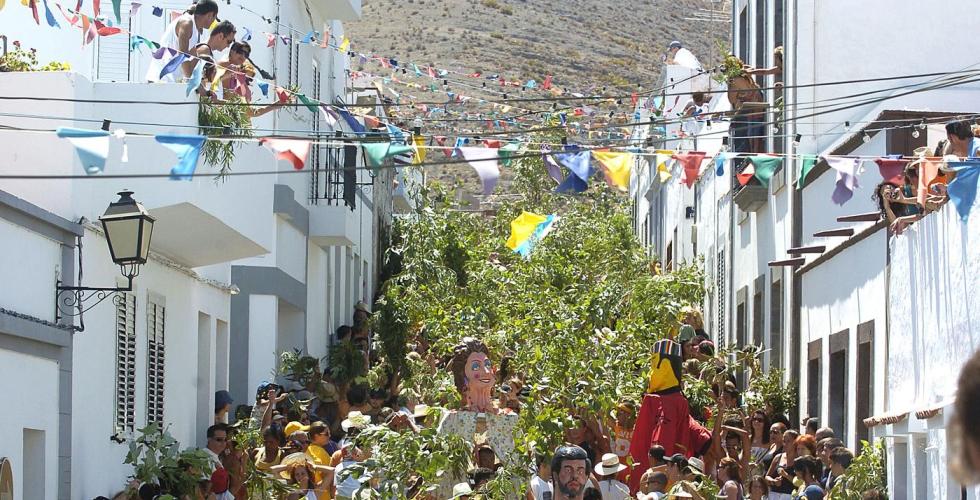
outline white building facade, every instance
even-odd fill
[[[749,153],[790,153],[767,187],[751,182],[742,188],[734,178],[739,162],[726,162],[723,176],[716,175],[714,162],[705,162],[699,180],[689,189],[681,183],[679,167],[667,183],[657,183],[655,168],[644,164],[637,171],[634,198],[636,232],[666,264],[703,259],[706,271],[704,315],[708,329],[721,344],[762,345],[767,367],[786,369],[786,381],[798,384],[800,401],[796,419],[811,415],[833,428],[851,450],[860,450],[860,441],[885,437],[891,499],[976,498],[975,491],[962,489],[948,474],[949,450],[945,432],[959,368],[976,348],[967,299],[975,279],[970,271],[976,252],[965,243],[970,227],[959,223],[950,204],[897,237],[871,214],[879,209],[871,194],[882,179],[871,158],[893,154],[911,155],[917,147],[934,147],[946,136],[942,124],[954,116],[980,112],[980,88],[963,72],[974,59],[964,43],[967,25],[980,17],[968,7],[944,5],[934,28],[926,20],[935,18],[937,6],[912,2],[738,0],[733,3],[733,53],[755,67],[774,67],[773,47],[784,46],[783,76],[757,77],[767,104],[764,148]],[[860,186],[843,207],[830,200],[838,179],[825,162],[819,162],[799,187],[801,155],[867,157],[858,174]],[[702,119],[698,137],[676,138],[667,125],[657,148],[706,152],[709,159],[718,151],[718,133],[729,125]],[[667,65],[664,82],[669,93],[672,73],[680,70]]]
[[[236,146],[231,172],[249,174],[216,180],[207,176],[179,182],[160,177],[45,179],[0,179],[0,283],[0,388],[17,402],[0,417],[0,457],[8,457],[14,472],[15,498],[86,499],[118,493],[132,469],[123,463],[130,437],[148,423],[161,423],[185,446],[203,446],[205,429],[212,423],[214,391],[228,389],[237,404],[253,404],[257,383],[272,379],[281,352],[296,349],[315,357],[326,356],[338,326],[351,323],[355,303],[372,301],[393,210],[412,208],[405,180],[396,191],[394,169],[370,173],[346,123],[333,125],[305,107],[288,107],[253,120],[254,135],[302,136],[317,140],[303,170],[297,172],[253,141]],[[45,32],[44,47],[73,47],[46,57],[73,60],[74,73],[2,73],[0,95],[26,98],[4,101],[0,124],[23,129],[52,130],[60,126],[97,129],[108,119],[110,130],[124,129],[128,162],[121,162],[123,141],[113,139],[104,174],[167,174],[177,158],[153,139],[152,134],[196,134],[198,129],[197,99],[185,97],[185,86],[143,83],[150,54],[129,50],[127,37],[104,37],[80,52],[75,30]],[[384,116],[377,94],[352,88],[347,53],[294,43],[266,47],[264,30],[299,40],[304,32],[328,30],[334,46],[343,39],[343,21],[360,17],[361,0],[267,1],[220,2],[220,17],[252,32],[252,60],[278,77],[274,83],[326,102],[364,104],[358,111]],[[125,188],[156,218],[149,261],[144,265],[132,291],[99,304],[84,314],[84,332],[72,332],[79,319],[54,315],[55,281],[77,285],[81,265],[81,286],[110,287],[125,284],[110,256],[97,219]],[[4,129],[0,139],[7,153],[0,171],[5,175],[85,175],[72,145],[48,132]],[[169,10],[184,10],[186,2],[158,2],[123,20],[131,31],[158,40]],[[11,19],[0,25],[29,48],[33,38]],[[202,159],[196,172],[218,171]],[[164,8],[164,17],[153,16],[152,6]],[[35,101],[32,96],[55,97],[59,101]]]

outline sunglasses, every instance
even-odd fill
[[[209,438],[217,442],[226,442],[228,438],[224,437],[212,437],[214,438]]]

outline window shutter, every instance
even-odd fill
[[[165,368],[165,306],[152,301],[148,301],[147,326],[148,357],[147,368],[147,424],[153,423],[164,424],[164,390]]]
[[[115,433],[126,433],[134,431],[135,423],[136,348],[135,320],[136,310],[136,297],[132,294],[121,294],[116,306],[116,367],[115,390]]]
[[[122,82],[131,80],[131,64],[129,38],[126,34],[131,28],[130,14],[131,6],[131,0],[122,0],[120,10],[121,22],[117,27],[124,28],[124,32],[113,36],[97,37],[97,55],[95,73],[95,79],[99,81],[111,81]],[[110,7],[106,15],[115,23],[115,16]]]
[[[727,295],[726,286],[726,270],[725,249],[718,251],[716,283],[715,291],[718,322],[717,331],[717,340],[719,348],[725,346],[726,332],[726,299]]]

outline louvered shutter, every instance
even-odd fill
[[[113,81],[120,82],[131,81],[131,58],[128,32],[131,30],[130,14],[131,6],[131,0],[122,0],[120,9],[121,23],[117,26],[124,29],[122,33],[110,36],[104,36],[97,37],[97,58],[95,64],[95,80],[100,81]],[[115,23],[115,16],[110,5],[104,14]]]
[[[147,323],[147,416],[147,424],[153,423],[164,424],[164,391],[165,369],[165,306],[150,300],[148,304]]]
[[[116,306],[116,363],[115,386],[115,433],[122,433],[133,432],[135,425],[135,396],[136,374],[136,336],[135,332],[136,298],[133,294],[123,294]]]

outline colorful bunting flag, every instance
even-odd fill
[[[701,164],[707,153],[694,151],[676,154],[671,157],[681,163],[684,175],[682,181],[690,189],[696,181],[700,172]]]
[[[40,21],[37,7],[36,0],[29,0],[29,7],[31,8],[33,17],[36,23],[36,24],[40,25]]]
[[[427,150],[425,147],[425,138],[420,135],[416,135],[412,137],[412,142],[415,147],[414,164],[419,165],[424,162],[427,155]]]
[[[558,219],[558,215],[553,215],[543,216],[529,212],[523,211],[520,215],[511,222],[511,234],[505,245],[510,249],[528,259],[534,247],[545,237],[550,233]]]
[[[484,195],[490,195],[493,191],[498,181],[500,171],[498,151],[494,149],[474,147],[461,147],[457,149],[463,157],[478,174],[482,182]]]
[[[800,174],[797,183],[797,190],[802,190],[806,185],[808,180],[807,177],[816,165],[818,161],[818,157],[813,155],[801,155],[801,161],[802,159]]]
[[[588,150],[587,151],[575,152],[559,153],[554,156],[555,161],[569,169],[572,175],[568,176],[563,183],[559,185],[556,191],[564,193],[570,191],[579,192],[584,192],[588,187],[588,180],[595,171],[591,166],[591,154]]]
[[[302,170],[309,153],[312,141],[308,140],[286,139],[262,138],[259,142],[276,153],[276,157],[281,160],[285,160],[291,162],[295,170]]]
[[[131,3],[130,14],[130,18],[135,17],[138,13],[138,12],[142,5],[142,3],[138,2],[133,2]]]
[[[196,169],[201,149],[207,138],[200,135],[156,135],[155,140],[172,151],[177,155],[177,164],[171,167],[170,180],[192,180]]]
[[[623,152],[609,152],[595,151],[592,154],[596,161],[602,166],[607,184],[611,187],[619,190],[623,192],[627,192],[629,188],[631,173],[635,158],[633,153]]]
[[[349,48],[351,43],[349,39],[346,37],[344,37],[342,42],[340,46],[338,48],[338,52],[343,53],[347,52],[348,48]]]
[[[753,156],[748,159],[754,166],[754,173],[755,177],[763,186],[768,187],[772,177],[781,166],[783,161],[782,157],[774,156]]]
[[[551,153],[551,149],[546,146],[541,146],[541,152],[546,170],[548,174],[559,186],[564,180],[563,172]]]
[[[188,80],[185,90],[185,96],[190,96],[190,94],[197,91],[201,84],[203,74],[204,62],[199,60],[195,66],[190,78]]]
[[[738,156],[736,153],[724,152],[719,152],[715,159],[716,171],[716,177],[720,177],[724,176],[724,167],[727,161]]]
[[[351,114],[345,109],[341,108],[337,108],[336,110],[348,125],[355,133],[359,135],[363,135],[366,131],[365,127]]]
[[[163,80],[165,76],[177,70],[183,62],[187,59],[187,55],[183,53],[177,53],[161,70],[159,77],[160,80]]]
[[[904,184],[904,174],[905,168],[909,162],[907,160],[899,159],[879,158],[874,161],[878,166],[879,170],[884,182],[900,186]]]
[[[97,18],[100,16],[100,1],[102,0],[92,0],[93,4],[93,9],[94,17]]]
[[[163,13],[163,9],[161,7],[155,6],[154,6],[152,10],[152,15],[158,17],[162,17]]]
[[[858,158],[836,157],[824,157],[825,160],[831,168],[837,171],[836,187],[832,195],[832,200],[839,205],[843,205],[852,198],[854,189],[860,188],[857,177],[857,170],[861,162]]]
[[[976,199],[978,184],[978,179],[980,179],[980,161],[974,160],[969,161],[955,162],[948,162],[946,165],[956,171],[956,176],[949,184],[947,190],[950,199],[955,206],[961,220],[965,222],[968,218]]]
[[[242,43],[243,42],[249,42],[252,38],[252,32],[248,27],[242,26],[242,31],[243,29],[244,33],[241,38]]]
[[[114,13],[117,23],[122,23],[121,16],[121,0],[112,0],[113,13]],[[99,0],[95,0],[96,2]]]
[[[552,86],[552,75],[547,75],[541,87],[545,90],[550,90]]]
[[[317,114],[320,112],[320,108],[317,103],[313,100],[309,98],[303,93],[297,93],[295,95],[299,101],[307,107],[312,113]]]
[[[51,27],[56,27],[60,29],[60,26],[56,20],[47,3],[47,0],[43,0],[44,7],[46,20],[50,28]]]
[[[57,137],[66,139],[73,145],[85,171],[90,175],[101,173],[104,169],[109,149],[109,132],[101,130],[92,130],[63,127],[59,127],[56,131]]]
[[[300,43],[307,44],[311,44],[313,41],[315,35],[315,31],[311,30],[302,38]]]
[[[507,144],[500,147],[498,151],[501,165],[505,167],[509,167],[512,162],[512,158],[518,151],[520,144],[516,142],[511,142]]]
[[[752,164],[748,164],[742,171],[736,174],[736,178],[740,186],[744,186],[748,184],[755,175],[755,166]]]
[[[383,166],[385,160],[392,157],[409,153],[415,151],[413,146],[400,145],[388,142],[382,143],[378,143],[366,143],[362,144],[368,163],[375,171]]]

